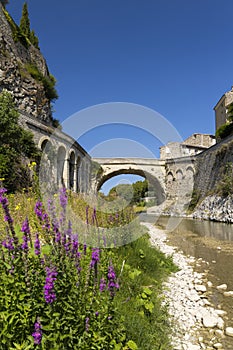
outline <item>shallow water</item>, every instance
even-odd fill
[[[209,299],[215,308],[220,307],[227,312],[227,316],[224,317],[225,323],[225,327],[233,327],[233,297],[227,297],[223,295],[223,292],[220,292],[215,288],[219,285],[224,283],[228,285],[227,291],[233,291],[233,225],[215,222],[196,220],[185,218],[174,228],[169,232],[168,237],[170,244],[179,248],[186,255],[190,255],[195,257],[198,259],[203,259],[204,263],[200,260],[199,272],[208,272],[207,275],[208,280],[212,282],[213,286]],[[157,218],[144,214],[141,218],[142,221],[155,222],[159,227],[166,228],[169,218],[167,217],[161,217]],[[221,341],[225,350],[233,350],[233,338],[227,336]]]

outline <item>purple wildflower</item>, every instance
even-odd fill
[[[43,212],[42,209],[42,203],[41,201],[37,201],[35,206],[34,210],[36,214],[39,219],[42,219]]]
[[[111,297],[113,297],[115,293],[115,289],[119,289],[119,285],[116,280],[116,275],[114,269],[112,265],[110,265],[108,269],[108,276],[107,274],[108,282],[108,289],[110,292]]]
[[[50,230],[50,225],[49,218],[47,213],[43,213],[41,217],[42,222],[43,220],[43,226],[41,227],[47,230]]]
[[[106,288],[106,282],[104,278],[101,278],[99,288],[102,293]]]
[[[49,199],[48,202],[48,211],[52,219],[52,227],[53,231],[55,234],[55,242],[58,243],[61,241],[61,234],[59,230],[59,223],[56,216],[56,208],[53,202],[53,200]]]
[[[36,239],[34,244],[35,252],[36,255],[40,255],[40,244],[39,235],[40,234],[36,233]]]
[[[6,190],[8,189],[3,188],[0,188],[0,196],[1,196],[8,191]]]
[[[58,243],[61,241],[61,234],[59,230],[57,229],[55,237],[55,242]]]
[[[56,281],[57,273],[54,267],[51,268],[47,267],[46,268],[46,282],[44,286],[44,296],[46,303],[53,303],[56,299],[56,295],[54,289],[54,282]]]
[[[85,326],[86,332],[88,332],[90,327],[89,321],[90,321],[89,317],[86,317],[85,322]]]
[[[34,333],[33,331],[32,336],[34,339],[34,345],[40,345],[41,343],[42,338],[42,334],[41,325],[39,321],[35,323],[34,328]]]
[[[9,250],[10,251],[14,250],[14,239],[10,238],[7,239],[9,240],[5,240],[2,242],[2,246]]]
[[[97,312],[99,311],[95,312],[95,316],[98,317],[99,316],[99,312]]]
[[[84,254],[85,255],[86,255],[87,247],[86,243],[85,242],[83,246]]]
[[[28,249],[28,243],[30,235],[30,230],[28,218],[27,217],[23,223],[21,230],[24,234],[23,238],[23,242],[21,246],[22,250],[26,251],[27,253]]]
[[[92,268],[98,263],[100,259],[99,254],[100,251],[99,248],[94,248],[92,251],[92,256],[90,266]]]
[[[8,199],[3,195],[8,191],[4,188],[0,188],[0,203],[2,206],[3,210],[5,214],[4,220],[8,223],[10,230],[14,239],[15,244],[17,245],[18,241],[18,237],[17,239],[13,225],[13,220],[10,214],[8,203]]]
[[[78,236],[77,235],[73,235],[72,238],[72,254],[75,254],[78,250],[79,244],[78,240]]]
[[[24,235],[23,238],[23,242],[21,246],[22,250],[24,250],[26,253],[28,250],[28,239],[26,235]]]
[[[60,194],[59,198],[60,200],[60,204],[64,211],[66,208],[68,200],[67,197],[66,188],[64,187],[60,189]]]

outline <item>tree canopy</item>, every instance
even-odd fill
[[[148,190],[148,182],[149,181],[146,180],[142,181],[138,181],[132,184],[120,184],[112,188],[109,192],[109,196],[112,197],[120,197],[129,202],[132,204],[136,204],[141,202],[145,196],[145,195]]]
[[[38,38],[35,34],[34,30],[31,30],[30,20],[29,15],[27,2],[26,1],[23,5],[22,14],[19,27],[20,29],[21,34],[23,34],[30,42],[33,45],[37,48],[39,48],[39,42]]]
[[[8,0],[0,0],[1,4],[5,7],[9,2]]]
[[[23,187],[29,187],[28,169],[25,163],[26,158],[35,160],[39,156],[39,152],[34,142],[32,133],[22,128],[18,123],[19,114],[15,107],[12,94],[3,89],[0,95],[0,131],[1,129],[0,138],[0,177],[4,182],[4,186],[11,192],[18,190]]]
[[[30,21],[29,16],[27,3],[26,2],[23,4],[22,15],[20,22],[20,26],[19,26],[22,33],[28,38],[30,38],[30,31],[31,33],[30,26]]]

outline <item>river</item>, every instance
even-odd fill
[[[200,272],[208,271],[207,274],[208,281],[212,282],[213,286],[209,295],[209,299],[215,308],[221,307],[228,314],[224,317],[225,327],[233,327],[233,296],[224,296],[223,291],[219,291],[216,287],[222,284],[227,284],[227,291],[233,291],[233,225],[216,222],[195,220],[193,219],[185,218],[180,221],[180,223],[168,233],[169,244],[176,247],[188,256],[193,256],[197,259],[200,259]],[[169,218],[167,217],[161,217],[157,218],[150,215],[144,214],[140,216],[141,221],[154,223],[161,228],[166,228]],[[233,350],[233,337],[226,336],[222,341],[225,350]]]

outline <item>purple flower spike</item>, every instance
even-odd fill
[[[9,251],[13,251],[14,249],[14,239],[10,238],[7,239],[9,240],[5,240],[2,242],[2,246],[9,250]]]
[[[43,212],[42,209],[42,203],[41,201],[37,201],[36,206],[35,204],[35,208],[34,210],[36,214],[39,219],[42,219]]]
[[[24,250],[26,253],[28,250],[28,239],[26,235],[24,235],[23,238],[23,242],[21,246],[22,250]]]
[[[106,282],[104,278],[101,278],[99,288],[102,293],[106,288]]]
[[[90,321],[89,317],[86,317],[85,322],[85,326],[86,332],[88,332],[90,327],[89,321]]]
[[[60,203],[61,207],[65,210],[67,205],[68,200],[67,197],[66,188],[64,187],[60,189],[60,195],[59,200],[60,198]]]
[[[32,336],[34,339],[34,345],[40,345],[41,343],[42,337],[42,333],[41,326],[40,322],[36,322],[34,326],[34,333],[33,331]]]
[[[23,238],[23,242],[21,246],[22,250],[26,251],[27,253],[28,249],[28,245],[30,234],[30,230],[28,218],[26,218],[26,219],[23,223],[21,230],[24,234]]]
[[[54,289],[54,282],[56,281],[57,273],[54,267],[51,268],[47,267],[46,268],[46,282],[44,286],[44,296],[46,303],[53,303],[56,299],[56,295]]]
[[[108,269],[108,276],[107,274],[108,282],[108,289],[110,293],[110,296],[113,297],[114,297],[115,293],[115,290],[119,289],[119,285],[116,280],[116,275],[114,269],[112,265],[110,265]]]
[[[12,217],[11,217],[8,205],[9,205],[8,199],[5,196],[4,198],[4,194],[8,191],[4,188],[0,188],[0,203],[2,206],[3,210],[5,214],[4,220],[8,223],[12,231],[13,229],[13,224],[12,226],[13,221]],[[15,234],[14,230],[12,233]]]
[[[92,268],[98,263],[100,259],[99,254],[100,250],[99,252],[99,248],[94,248],[92,251],[92,256],[90,266]]]
[[[39,235],[40,234],[36,233],[36,239],[34,245],[35,250],[34,250],[36,255],[40,255],[40,246]]]

